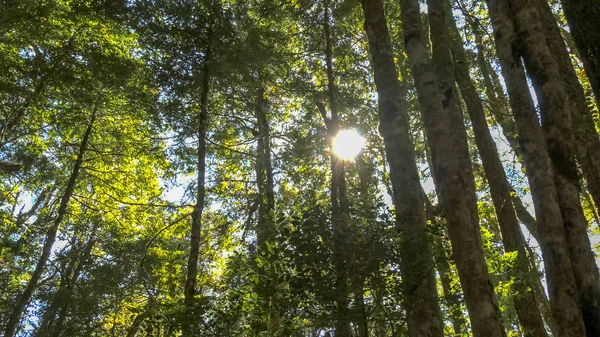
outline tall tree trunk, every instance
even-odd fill
[[[514,24],[510,14],[509,0],[488,0],[490,18],[493,26],[497,52],[508,91],[512,110],[517,126],[519,138],[537,217],[538,229],[553,314],[556,321],[560,328],[560,336],[584,336],[583,322],[577,299],[575,282],[567,245],[558,197],[554,180],[554,171],[543,133],[539,124],[535,108],[530,94],[525,73],[521,61]]]
[[[182,327],[183,337],[190,337],[194,335],[193,324],[195,320],[196,306],[195,296],[196,294],[199,252],[201,240],[202,220],[202,216],[204,208],[206,191],[205,185],[206,165],[206,136],[208,124],[208,97],[210,89],[210,70],[212,39],[212,23],[208,35],[208,44],[203,62],[203,78],[200,101],[200,111],[197,123],[198,123],[197,138],[198,142],[197,153],[197,179],[196,202],[192,214],[191,228],[190,251],[187,266],[187,272],[184,290],[184,301],[186,309],[186,313]]]
[[[472,29],[474,33],[477,52],[476,60],[482,76],[486,95],[489,100],[492,114],[496,122],[501,126],[503,133],[511,148],[518,158],[522,161],[522,152],[519,146],[516,126],[509,110],[507,99],[503,92],[495,71],[494,71],[485,55],[482,34],[479,27],[479,23],[469,16],[465,14],[465,19]]]
[[[535,0],[541,18],[548,47],[552,52],[558,67],[558,71],[565,84],[564,86],[570,106],[570,113],[572,117],[574,135],[576,139],[576,154],[588,187],[596,206],[600,206],[600,143],[590,109],[587,103],[584,90],[575,71],[568,51],[555,18],[549,5],[546,0]]]
[[[502,87],[495,71],[491,68],[490,64],[486,58],[481,35],[478,27],[470,16],[465,16],[466,21],[470,24],[475,34],[475,38],[477,50],[476,61],[482,76],[486,94],[489,101],[492,114],[497,124],[501,126],[503,134],[507,140],[511,148],[515,154],[519,163],[523,165],[523,155],[518,141],[517,128],[513,117],[508,106],[508,100],[503,91]],[[540,241],[537,230],[535,219],[527,209],[523,202],[514,189],[511,189],[511,199],[519,220],[523,223],[530,233],[538,242]]]
[[[513,284],[514,294],[514,304],[525,336],[532,337],[548,337],[533,290],[535,285],[530,275],[529,258],[525,249],[525,243],[512,201],[510,187],[494,141],[488,127],[484,109],[474,84],[471,79],[466,56],[461,38],[450,10],[450,3],[446,0],[447,15],[452,32],[452,40],[451,47],[457,81],[468,111],[471,120],[477,146],[482,162],[500,227],[502,239],[506,252],[517,252],[517,259],[512,273],[515,279]],[[440,0],[430,0],[430,14],[442,12],[443,8],[432,9],[432,4],[442,5]]]
[[[515,154],[519,163],[523,165],[523,155],[518,141],[517,128],[513,117],[508,106],[508,100],[503,91],[502,87],[495,71],[493,70],[485,56],[485,51],[483,45],[483,41],[477,25],[470,16],[465,16],[466,21],[470,24],[474,32],[477,50],[476,61],[482,76],[487,98],[490,102],[490,110],[497,124],[501,126],[503,134],[507,140],[511,148]],[[523,223],[534,238],[539,242],[535,219],[527,209],[523,202],[514,189],[511,189],[511,199],[519,220]]]
[[[267,318],[267,332],[269,336],[276,336],[279,325],[280,316],[278,306],[279,288],[276,269],[274,270],[275,257],[270,255],[267,245],[274,240],[275,234],[274,224],[271,213],[275,210],[275,203],[273,173],[271,157],[270,132],[269,124],[267,116],[269,105],[263,89],[258,91],[255,110],[255,115],[257,122],[257,154],[256,159],[257,181],[259,197],[259,217],[256,230],[257,236],[257,242],[259,254],[268,258],[267,269],[263,271],[267,276],[260,281],[267,280],[259,284],[259,294],[264,303],[264,307]]]
[[[395,206],[397,227],[400,234],[401,273],[403,281],[404,302],[406,306],[408,330],[411,337],[430,336],[443,336],[443,321],[438,301],[433,258],[427,235],[426,218],[414,148],[410,135],[409,119],[404,109],[403,97],[394,62],[394,55],[383,7],[382,0],[362,0],[362,6],[365,18],[364,24],[368,39],[378,97],[380,133],[383,137],[390,170],[390,179],[392,184],[393,200]]]
[[[51,253],[57,234],[59,228],[66,214],[69,203],[75,189],[76,185],[87,149],[89,140],[97,115],[97,111],[100,105],[98,102],[93,109],[91,117],[83,136],[75,162],[64,193],[61,198],[57,214],[52,225],[47,232],[41,255],[37,263],[34,271],[24,291],[19,297],[13,311],[10,316],[5,331],[5,337],[13,337],[15,334],[20,321],[22,314],[39,282]]]
[[[354,304],[353,309],[355,318],[354,321],[358,331],[358,337],[369,337],[369,332],[367,309],[365,303],[365,276],[366,278],[364,264],[364,255],[360,248],[365,240],[364,236],[358,227],[354,227],[353,234],[353,265],[354,271],[351,277],[354,297]],[[360,197],[362,201],[359,206],[362,219],[372,219],[376,216],[372,199],[369,196],[370,179],[374,172],[367,167],[367,162],[362,154],[357,158],[357,162],[359,173],[359,185]]]
[[[425,129],[431,150],[434,180],[440,201],[447,219],[454,257],[463,289],[468,310],[470,315],[474,337],[502,337],[506,336],[503,326],[501,316],[484,257],[479,226],[478,213],[471,163],[465,158],[464,127],[457,126],[458,120],[462,125],[462,116],[457,116],[460,112],[451,110],[454,82],[449,80],[447,70],[438,68],[444,92],[440,94],[432,64],[423,40],[419,3],[415,0],[401,0],[400,4],[405,46],[415,82]],[[433,46],[434,50],[443,48],[443,41],[438,40],[438,44]],[[440,51],[435,52],[441,57]]]
[[[579,51],[580,58],[582,59],[586,73],[589,79],[597,101],[600,105],[600,44],[597,42],[600,41],[600,3],[596,0],[560,0],[575,43]]]
[[[588,223],[583,212],[579,195],[579,180],[575,158],[576,150],[568,93],[563,84],[565,80],[562,76],[553,55],[557,55],[546,42],[539,12],[536,7],[536,0],[513,0],[511,2],[524,60],[539,102],[543,126],[550,155],[555,171],[555,182],[558,194],[558,199],[563,218],[573,271],[578,291],[581,310],[588,336],[600,336],[600,278],[587,232]]]
[[[352,259],[351,244],[351,233],[349,211],[349,202],[347,198],[347,193],[345,177],[345,166],[343,160],[332,153],[331,158],[331,180],[330,197],[332,206],[331,219],[333,229],[335,278],[334,298],[336,303],[335,324],[335,337],[350,337],[352,334],[350,325],[351,321],[351,312],[349,302],[349,296],[350,292],[349,283],[348,269]],[[324,19],[323,23],[326,43],[325,54],[327,82],[327,91],[331,116],[328,117],[325,108],[321,103],[317,105],[327,127],[327,139],[330,143],[340,130],[333,61],[333,52],[334,36],[331,30],[331,10],[329,0],[324,0]]]

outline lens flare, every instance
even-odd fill
[[[361,151],[365,143],[365,139],[355,130],[350,129],[340,131],[333,141],[333,152],[340,158],[344,160],[350,160],[356,157]]]

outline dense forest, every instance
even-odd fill
[[[47,337],[70,336],[183,337],[443,337],[600,337],[600,136],[600,0],[5,0],[0,6],[0,335]]]

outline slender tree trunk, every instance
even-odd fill
[[[439,276],[443,292],[443,299],[448,310],[448,315],[453,327],[455,336],[463,336],[464,333],[468,333],[468,329],[465,317],[462,311],[462,293],[459,283],[455,283],[452,279],[457,277],[453,273],[449,259],[447,249],[442,240],[442,235],[446,235],[446,232],[439,222],[441,221],[435,213],[438,213],[424,191],[422,190],[423,198],[425,202],[425,206],[427,217],[430,227],[436,228],[440,228],[442,233],[435,233],[433,238],[434,256],[435,263]]]
[[[573,123],[573,133],[576,139],[575,145],[577,157],[586,180],[591,195],[596,205],[600,205],[600,142],[591,113],[586,100],[585,93],[576,73],[566,46],[555,18],[546,0],[535,0],[542,22],[547,44],[553,55],[558,67],[558,71],[565,85],[563,86],[570,104],[570,112]]]
[[[49,325],[49,331],[52,331],[51,337],[59,337],[63,332],[63,325],[67,317],[68,311],[71,304],[71,299],[73,294],[74,288],[84,268],[87,264],[89,260],[92,250],[97,240],[93,239],[88,244],[85,249],[85,251],[81,261],[78,263],[77,267],[74,272],[66,287],[65,297],[61,301],[62,303],[57,313],[57,320]]]
[[[539,304],[539,308],[545,322],[549,326],[553,336],[556,337],[560,335],[560,328],[553,317],[552,312],[548,298],[546,294],[545,289],[542,283],[542,273],[536,273],[539,275],[532,275],[530,276],[535,282],[533,289],[535,293],[536,298]],[[526,248],[528,253],[529,261],[531,270],[538,270],[536,262],[534,257],[535,253],[531,247],[526,244]]]
[[[353,252],[354,273],[352,275],[352,281],[354,297],[354,308],[355,322],[358,332],[358,337],[369,337],[369,329],[367,307],[365,303],[365,278],[368,274],[364,267],[364,253],[357,247],[361,247],[365,241],[364,235],[355,227],[353,235],[353,243],[354,247]],[[364,219],[372,219],[376,217],[375,206],[372,199],[369,194],[369,186],[372,186],[371,182],[374,172],[362,153],[357,159],[359,174],[359,188],[361,201],[360,206],[361,217]],[[373,263],[371,261],[366,263]]]
[[[496,122],[501,126],[504,135],[513,151],[519,159],[522,162],[522,152],[519,146],[517,135],[517,130],[512,116],[508,107],[508,102],[494,70],[486,57],[483,42],[482,34],[479,27],[479,23],[474,21],[472,17],[465,15],[465,19],[470,26],[474,34],[477,52],[476,61],[483,79],[483,83],[486,95],[490,105],[490,109]]]
[[[352,281],[354,297],[354,310],[355,320],[358,332],[357,337],[369,337],[368,329],[367,316],[364,297],[364,282],[359,269],[355,271],[352,277]]]
[[[447,70],[441,66],[447,62],[442,54],[444,48],[448,49],[447,42],[440,40],[441,36],[434,33],[431,37],[438,39],[433,46],[438,59],[436,67],[442,80],[441,86],[444,91],[440,93],[433,67],[423,40],[419,3],[415,0],[400,0],[405,45],[416,86],[425,129],[431,150],[434,180],[440,201],[447,219],[454,257],[465,296],[467,306],[470,316],[474,337],[502,337],[506,336],[497,302],[484,257],[479,226],[478,213],[471,163],[465,159],[464,126],[458,127],[458,120],[462,124],[460,112],[452,110],[454,81],[449,80]]]
[[[84,268],[88,263],[94,246],[96,242],[95,233],[98,225],[94,225],[89,239],[80,253],[74,254],[73,260],[53,297],[47,311],[44,316],[37,336],[41,337],[48,336],[59,336],[62,331],[62,325],[66,318],[75,286]]]
[[[578,49],[580,57],[583,62],[585,70],[590,82],[597,101],[600,103],[600,44],[597,42],[600,41],[600,3],[596,0],[561,0],[565,16],[569,25],[571,34]]]
[[[268,269],[263,271],[266,275],[266,281],[259,285],[259,293],[264,303],[264,308],[267,315],[267,333],[271,336],[276,336],[279,325],[280,316],[278,306],[279,289],[277,271],[274,269],[275,257],[270,255],[267,246],[274,238],[275,234],[274,223],[271,214],[275,208],[273,173],[271,158],[270,133],[269,124],[267,116],[267,112],[269,107],[265,93],[262,89],[258,91],[255,112],[258,130],[257,135],[257,152],[256,161],[258,193],[259,193],[259,217],[256,230],[257,234],[257,242],[259,253],[263,256],[267,256],[269,261],[266,265]]]
[[[201,241],[202,217],[205,201],[206,190],[205,185],[206,163],[206,136],[208,124],[208,97],[210,89],[210,70],[212,39],[212,23],[208,35],[208,45],[205,53],[203,69],[203,79],[200,103],[200,113],[198,117],[198,124],[197,137],[198,141],[197,154],[197,180],[196,203],[192,214],[191,229],[190,252],[187,265],[187,272],[184,290],[184,301],[186,309],[186,316],[182,325],[183,337],[190,337],[194,335],[194,330],[193,325],[196,320],[196,303],[195,299],[197,283],[198,266],[200,245]]]
[[[60,202],[56,217],[52,225],[46,234],[46,238],[42,249],[42,253],[37,263],[34,271],[24,291],[19,297],[13,311],[10,316],[5,331],[5,337],[13,337],[18,327],[23,311],[29,302],[34,291],[44,271],[47,262],[49,258],[60,226],[66,214],[69,203],[75,189],[76,185],[81,169],[86,151],[87,151],[89,138],[96,120],[97,111],[99,107],[99,102],[93,109],[91,117],[80,144],[79,151],[65,190]]]
[[[51,325],[53,325],[56,320],[57,313],[64,302],[63,298],[67,296],[67,287],[72,276],[75,267],[77,263],[76,258],[72,256],[72,261],[67,261],[67,266],[65,269],[64,273],[61,273],[61,279],[58,288],[54,294],[43,316],[36,336],[47,336],[50,332],[49,330]],[[72,252],[73,256],[76,255],[75,252]]]
[[[454,330],[454,334],[461,337],[466,331],[466,321],[461,309],[460,292],[452,287],[452,270],[442,242],[439,238],[435,240],[436,256],[436,265],[438,270],[443,291],[443,297],[448,309],[448,314]]]
[[[543,128],[545,133],[552,162],[555,169],[555,181],[570,253],[572,266],[578,291],[581,310],[588,336],[600,336],[600,278],[587,232],[588,224],[582,209],[579,194],[579,180],[575,158],[576,150],[574,134],[572,130],[571,106],[568,99],[569,95],[563,84],[565,80],[562,76],[554,56],[561,53],[553,50],[546,42],[539,12],[536,7],[536,0],[515,0],[511,2],[524,60],[539,101]]]
[[[523,155],[518,141],[517,128],[513,117],[508,106],[508,102],[496,73],[491,67],[485,56],[481,34],[471,18],[467,16],[466,20],[472,26],[475,33],[475,37],[477,49],[477,64],[482,75],[486,94],[490,103],[491,111],[497,124],[501,126],[503,133],[520,164],[523,164]],[[531,234],[538,242],[540,241],[537,230],[535,219],[527,209],[523,202],[514,189],[511,189],[511,197],[513,205],[519,219],[526,227]]]
[[[518,141],[517,128],[513,117],[508,106],[508,102],[496,73],[491,67],[485,56],[481,34],[471,18],[467,16],[466,19],[475,33],[475,37],[477,49],[477,55],[476,60],[482,76],[486,94],[490,103],[490,109],[497,124],[501,126],[503,133],[520,164],[523,164],[523,155]],[[526,227],[533,237],[539,242],[539,238],[536,226],[535,218],[528,211],[523,202],[514,189],[511,189],[511,197],[513,205],[519,219]]]
[[[351,337],[351,312],[349,302],[349,282],[348,269],[352,259],[351,244],[351,233],[349,211],[345,178],[345,166],[343,160],[332,153],[331,158],[331,169],[332,175],[331,180],[330,197],[332,205],[331,220],[334,233],[334,251],[335,281],[334,296],[336,304],[335,323],[335,337]],[[333,53],[334,35],[331,30],[330,2],[326,0],[324,4],[324,18],[323,22],[326,46],[325,50],[326,72],[328,83],[327,90],[331,118],[328,117],[324,106],[319,102],[318,106],[327,128],[327,136],[328,142],[332,141],[339,131],[339,120],[333,61]]]
[[[364,24],[368,39],[378,97],[380,133],[383,137],[390,170],[390,179],[392,184],[393,200],[395,206],[397,227],[400,234],[401,271],[403,282],[404,302],[406,306],[408,330],[411,337],[430,336],[443,336],[443,323],[437,295],[433,257],[427,235],[426,218],[419,177],[415,159],[414,146],[410,137],[409,119],[404,109],[403,97],[394,62],[394,56],[389,33],[381,0],[362,0],[362,6],[365,18]]]
[[[452,14],[448,11],[449,26],[452,30],[453,43],[451,43],[451,47],[457,81],[468,111],[471,120],[477,146],[482,161],[499,224],[503,243],[506,252],[517,252],[517,260],[512,271],[514,278],[513,288],[515,293],[514,304],[525,336],[532,337],[548,337],[533,290],[534,288],[533,280],[530,276],[529,260],[525,247],[525,243],[512,201],[510,187],[494,141],[488,127],[484,109],[474,84],[471,79],[467,60],[462,42]],[[435,3],[439,6],[441,1],[437,0],[430,0],[430,4]],[[450,3],[446,1],[446,8],[450,9]],[[443,11],[439,9],[434,12]]]
[[[521,199],[515,190],[511,188],[511,197],[513,206],[520,221],[526,227],[529,232],[537,242],[540,242],[540,239],[537,227],[537,223],[536,220],[526,207]]]
[[[490,18],[493,26],[497,52],[508,91],[511,105],[518,131],[520,146],[523,151],[523,155],[537,217],[538,229],[550,296],[553,315],[560,328],[560,336],[583,336],[585,332],[576,294],[576,288],[563,225],[554,178],[554,172],[548,150],[531,96],[520,57],[515,28],[510,13],[509,0],[488,0]]]

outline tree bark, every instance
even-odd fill
[[[476,142],[485,172],[498,221],[504,246],[506,252],[517,252],[517,259],[512,274],[515,279],[513,285],[514,295],[514,303],[524,335],[530,337],[548,337],[533,290],[535,286],[529,266],[529,258],[525,249],[525,243],[512,201],[510,187],[494,141],[488,127],[484,109],[474,84],[470,76],[469,68],[462,41],[453,17],[450,11],[450,3],[446,1],[446,10],[452,37],[451,49],[453,58],[457,82],[464,100],[471,120]],[[432,12],[432,4],[442,5],[440,0],[429,0],[431,13],[443,11],[442,7]]]
[[[571,261],[579,296],[580,307],[588,336],[600,336],[600,278],[587,232],[588,224],[583,211],[579,195],[579,180],[575,158],[576,154],[575,138],[572,129],[571,107],[568,93],[563,84],[566,78],[562,77],[554,56],[561,53],[551,50],[553,46],[546,43],[540,15],[536,7],[536,0],[511,0],[518,35],[522,48],[522,54],[539,101],[543,127],[550,155],[555,171],[555,182],[558,194],[558,199],[562,214]]]
[[[573,125],[573,133],[576,139],[575,147],[577,158],[584,176],[585,176],[588,188],[596,206],[600,205],[600,143],[590,109],[587,103],[584,90],[575,71],[568,51],[553,13],[546,0],[535,0],[541,19],[547,44],[553,55],[558,67],[558,71],[563,81],[570,107]]]
[[[575,43],[579,51],[580,58],[581,58],[587,75],[589,79],[595,96],[600,106],[600,44],[597,42],[600,41],[600,3],[596,0],[561,0],[562,6]]]
[[[466,161],[465,154],[466,144],[464,140],[464,124],[461,129],[457,124],[463,122],[459,112],[452,109],[454,82],[448,76],[452,75],[442,66],[448,61],[442,53],[447,53],[447,41],[439,40],[443,36],[432,34],[438,40],[433,47],[437,55],[438,60],[436,68],[442,80],[442,87],[444,91],[440,93],[433,67],[423,40],[419,3],[415,0],[401,0],[400,4],[405,46],[415,82],[425,129],[431,150],[434,180],[440,201],[446,216],[454,256],[471,320],[474,337],[505,337],[500,311],[497,303],[485,260],[482,246],[474,181],[470,161]]]
[[[390,177],[396,214],[396,223],[401,236],[400,245],[401,262],[400,266],[403,282],[404,302],[406,306],[408,331],[411,337],[430,336],[443,336],[443,323],[437,295],[433,258],[427,235],[426,219],[419,177],[415,159],[414,146],[410,137],[409,119],[404,109],[403,97],[394,62],[394,56],[382,2],[381,0],[362,0],[362,4],[365,20],[364,26],[368,37],[371,60],[378,97],[380,133],[383,137],[390,170]]]
[[[206,136],[208,124],[208,97],[210,89],[210,70],[212,39],[212,23],[208,35],[208,42],[203,63],[203,78],[200,101],[200,112],[198,118],[198,124],[197,137],[198,141],[197,154],[197,179],[196,202],[192,213],[190,247],[190,252],[187,265],[187,272],[184,290],[184,301],[186,309],[186,313],[182,327],[183,337],[190,337],[194,335],[193,321],[195,321],[196,307],[195,299],[197,283],[199,252],[201,240],[202,220],[202,216],[205,204],[205,200],[206,190],[205,186],[206,164]]]
[[[554,180],[554,171],[542,130],[538,122],[536,111],[532,100],[520,56],[515,28],[511,14],[508,0],[488,0],[489,12],[492,23],[497,52],[508,91],[510,103],[517,127],[519,138],[537,217],[538,229],[550,296],[553,315],[560,329],[560,336],[584,336],[583,322],[577,299],[575,282],[567,245],[558,197]]]
[[[91,117],[83,136],[76,159],[59,206],[56,217],[52,225],[47,232],[41,255],[37,263],[34,271],[24,291],[19,297],[13,311],[10,316],[5,329],[5,337],[13,337],[16,332],[24,310],[30,300],[33,293],[36,288],[44,270],[51,253],[59,228],[66,214],[69,203],[75,189],[76,185],[87,149],[90,136],[97,116],[97,111],[100,105],[98,102],[93,109]]]

